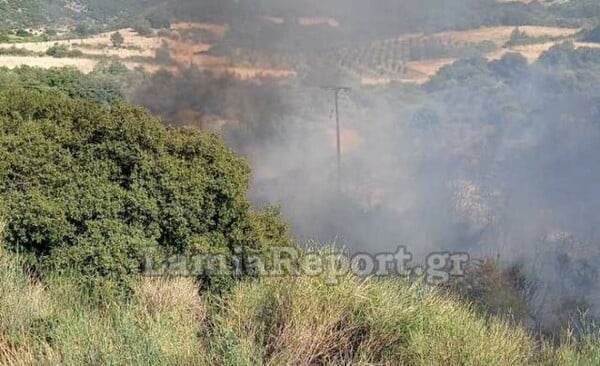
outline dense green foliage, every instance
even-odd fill
[[[271,243],[286,244],[288,240],[282,227],[269,213],[263,215],[253,212],[245,196],[248,183],[248,168],[242,160],[234,156],[216,137],[198,131],[165,129],[161,122],[144,111],[121,102],[106,107],[93,101],[71,99],[62,93],[19,90],[0,94],[0,195],[7,220],[6,243],[13,250],[27,253],[38,268],[44,271],[50,268],[75,271],[91,281],[97,276],[114,278],[120,282],[139,272],[144,256],[161,256],[177,254],[252,252],[264,250]]]
[[[585,33],[583,39],[584,41],[600,43],[600,26],[599,26]]]
[[[111,62],[99,64],[95,71],[87,76],[74,67],[68,68],[60,68],[44,69],[26,66],[22,66],[11,70],[7,68],[0,68],[0,89],[24,88],[40,90],[59,90],[76,99],[88,99],[108,103],[123,99],[122,88],[128,84],[130,77],[140,78],[139,76],[128,73],[122,64]]]
[[[51,56],[57,58],[75,58],[80,57],[84,54],[81,50],[71,49],[68,45],[62,44],[62,45],[56,44],[47,49],[46,55]]]
[[[19,1],[10,0],[0,2],[0,29],[9,29],[26,25],[30,25],[41,21],[45,19],[44,6],[43,2],[39,0],[17,0]]]

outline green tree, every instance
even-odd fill
[[[153,32],[150,22],[146,19],[139,19],[133,26],[134,31],[138,33],[139,35],[144,36],[148,36],[152,34]]]
[[[118,48],[122,46],[123,45],[125,40],[123,36],[120,32],[117,31],[111,35],[111,41],[114,47]]]
[[[155,58],[158,63],[166,65],[170,64],[172,61],[170,49],[169,50],[168,44],[164,43],[163,43],[161,47],[157,48],[155,52]]]
[[[216,136],[193,130],[166,129],[161,122],[143,110],[121,102],[108,106],[84,99],[73,99],[60,92],[49,92],[16,90],[0,94],[0,199],[7,222],[4,239],[8,247],[25,254],[30,264],[43,273],[50,270],[74,271],[83,275],[81,280],[93,284],[109,279],[127,285],[129,278],[139,273],[145,258],[161,258],[175,254],[192,255],[218,253],[230,257],[235,253],[251,254],[261,252],[274,243],[284,245],[289,242],[284,225],[271,212],[259,213],[252,210],[246,196],[249,178],[249,169],[243,160],[232,154]],[[210,283],[230,283],[236,276],[224,276],[214,282],[209,272],[202,275]]]
[[[83,23],[78,23],[72,32],[80,39],[83,44],[83,39],[91,33],[91,31],[87,24]]]
[[[18,29],[15,33],[16,36],[19,37],[30,37],[31,35],[31,33],[24,29]]]
[[[150,14],[147,18],[147,19],[150,23],[151,27],[155,29],[169,29],[171,25],[171,21],[169,16],[166,14],[162,12],[157,12]]]

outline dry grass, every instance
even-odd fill
[[[445,66],[450,65],[457,60],[453,58],[440,58],[442,59],[437,59],[417,61],[409,62],[407,66],[409,71],[407,78],[414,81],[418,83],[424,83],[428,81],[431,77],[438,73],[439,70]],[[411,72],[415,76],[411,77]]]
[[[105,305],[95,305],[102,295],[97,293],[98,299],[93,299],[79,289],[76,283],[66,278],[50,278],[45,285],[32,284],[14,260],[10,259],[7,253],[0,251],[0,365],[73,365],[96,364],[159,365],[201,365],[203,355],[196,335],[204,315],[202,304],[194,289],[193,283],[185,280],[157,280],[141,281],[130,304],[102,300]]]
[[[92,71],[99,61],[95,60],[78,58],[77,59],[71,58],[36,57],[6,56],[0,56],[0,67],[15,68],[24,65],[43,68],[61,67],[72,66],[76,67],[84,73],[88,73]]]
[[[44,285],[32,283],[12,256],[2,251],[0,259],[0,365],[205,365],[428,365],[590,365],[600,363],[599,343],[591,339],[576,344],[570,337],[558,350],[545,344],[537,350],[534,340],[523,330],[496,319],[485,319],[460,302],[420,285],[398,280],[362,281],[352,277],[342,278],[337,286],[330,286],[318,278],[271,278],[252,283],[241,283],[229,295],[198,297],[196,284],[188,279],[140,279],[130,302],[101,300],[101,294],[91,295],[81,291],[76,283],[68,278],[50,277]]]
[[[544,53],[557,44],[557,42],[545,42],[537,44],[516,46],[509,49],[504,48],[491,53],[487,55],[487,58],[491,60],[499,59],[507,53],[511,52],[515,52],[519,53],[525,57],[528,61],[530,63],[536,62],[540,57]],[[600,44],[594,43],[578,42],[574,42],[576,48],[600,48]]]
[[[245,80],[254,80],[264,78],[271,78],[282,79],[295,77],[296,73],[292,70],[249,67],[233,64],[226,57],[217,57],[204,54],[213,46],[209,43],[192,42],[160,37],[144,37],[139,35],[131,29],[122,29],[118,31],[123,35],[125,42],[123,46],[119,48],[113,47],[110,38],[113,32],[108,32],[80,40],[66,40],[55,42],[39,42],[12,44],[0,44],[0,48],[16,47],[29,50],[34,52],[43,53],[56,43],[66,45],[83,52],[85,56],[78,58],[28,57],[0,56],[0,66],[12,68],[24,65],[46,68],[69,66],[73,66],[85,73],[91,72],[98,63],[99,57],[118,60],[131,69],[138,67],[142,67],[148,72],[152,73],[165,68],[172,72],[177,72],[179,68],[193,65],[201,69],[211,71],[218,75],[226,74]],[[172,31],[176,33],[191,30],[202,30],[211,32],[218,38],[224,37],[228,31],[227,26],[217,24],[182,22],[172,24]],[[174,64],[166,67],[152,62],[132,61],[131,57],[142,57],[153,58],[157,48],[161,47],[164,42],[168,44]]]
[[[264,364],[273,365],[372,364],[415,365],[527,365],[534,345],[523,330],[511,328],[499,321],[491,320],[487,323],[456,301],[416,285],[393,281],[379,282],[370,281],[362,283],[350,278],[343,280],[339,285],[332,287],[317,279],[300,278],[293,280],[268,280],[258,285],[243,285],[222,304],[222,315],[213,319],[219,330],[218,338],[228,342],[209,340],[215,364],[232,365]]]
[[[226,35],[229,30],[229,26],[227,25],[209,23],[187,22],[176,22],[171,25],[171,30],[177,31],[194,30],[204,30],[213,33],[216,37],[222,38]]]
[[[175,312],[183,315],[187,314],[199,321],[203,320],[205,316],[205,310],[198,294],[196,282],[188,278],[176,278],[172,279],[158,278],[148,278],[143,280],[137,289],[138,302],[147,309],[148,313],[156,316],[170,312]]]
[[[472,42],[491,41],[500,46],[504,45],[510,38],[511,33],[515,30],[515,26],[497,26],[495,27],[486,27],[464,31],[452,31],[435,34],[434,36],[443,39],[451,40],[455,41]],[[547,27],[543,26],[519,26],[520,30],[532,37],[565,37],[572,36],[581,30],[577,28]]]

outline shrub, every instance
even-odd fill
[[[150,22],[146,19],[141,19],[136,22],[133,26],[134,31],[138,33],[139,35],[144,36],[148,36],[152,34],[153,32]]]
[[[121,47],[124,43],[124,38],[121,33],[117,31],[111,35],[111,41],[114,47]]]
[[[597,27],[585,33],[583,39],[584,41],[591,42],[600,43],[600,26]]]
[[[68,45],[62,44],[56,44],[50,47],[46,52],[46,55],[51,56],[57,58],[75,58],[83,56],[83,52],[79,50],[74,49],[70,49]]]
[[[156,62],[161,63],[159,64],[167,65],[171,63],[172,61],[170,49],[166,43],[163,43],[162,47],[157,48],[155,52],[155,58]]]
[[[92,284],[103,278],[113,279],[125,285],[131,276],[139,273],[145,256],[163,257],[175,254],[193,255],[214,252],[228,254],[242,251],[249,254],[266,249],[272,243],[289,244],[284,225],[252,210],[245,195],[249,178],[248,168],[244,161],[231,153],[217,137],[199,131],[168,129],[144,110],[119,102],[109,107],[86,100],[75,100],[58,93],[16,91],[0,96],[0,196],[7,214],[6,244],[11,248],[27,254],[29,263],[44,274],[52,269],[80,273]]]
[[[25,56],[35,56],[39,54],[35,51],[31,51],[25,48],[18,48],[14,46],[13,46],[9,48],[0,48],[0,55],[4,55]]]
[[[77,26],[73,29],[73,33],[79,37],[79,38],[83,38],[91,34],[93,32],[92,31],[87,24],[83,23],[80,23],[76,25]]]
[[[30,37],[31,35],[31,33],[24,29],[20,29],[16,31],[15,34],[18,37]]]
[[[169,29],[171,25],[171,21],[169,15],[166,14],[162,12],[154,12],[156,13],[151,13],[147,18],[152,28],[157,29]]]

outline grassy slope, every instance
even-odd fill
[[[252,365],[379,364],[402,365],[454,365],[599,364],[599,346],[588,343],[578,354],[573,346],[565,346],[557,351],[536,348],[533,339],[522,330],[495,319],[484,320],[464,305],[416,285],[393,281],[360,283],[347,277],[336,287],[325,286],[319,279],[264,280],[258,283],[241,285],[229,296],[222,298],[198,298],[192,281],[181,279],[141,280],[130,303],[104,301],[104,305],[98,306],[99,294],[92,297],[79,291],[75,283],[64,278],[50,278],[45,285],[33,284],[10,255],[0,252],[0,365],[42,364],[46,365],[117,364],[142,365]]]

